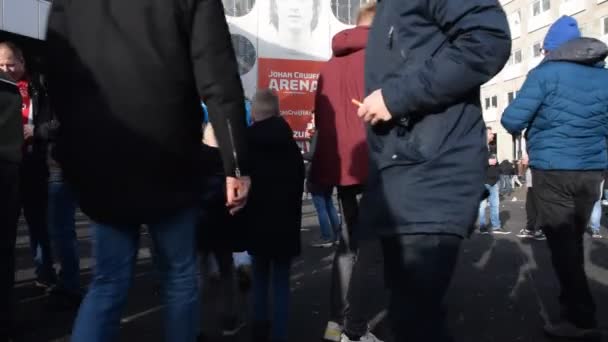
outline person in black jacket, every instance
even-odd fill
[[[15,248],[18,218],[20,209],[19,204],[19,166],[22,156],[23,134],[21,115],[21,99],[17,85],[9,75],[0,70],[0,204],[0,252],[0,341],[7,341],[10,337],[11,322],[14,316],[12,309],[15,259]]]
[[[235,56],[221,0],[93,0],[85,2],[57,0],[52,3],[47,34],[49,91],[60,125],[57,138],[57,158],[66,180],[77,194],[81,208],[93,221],[96,264],[93,281],[79,311],[72,334],[72,342],[118,341],[121,312],[126,302],[142,224],[146,224],[153,241],[153,252],[164,292],[166,341],[194,341],[199,330],[196,231],[199,209],[201,169],[195,166],[199,157],[201,137],[201,99],[206,103],[219,145],[226,179],[226,204],[234,215],[247,203],[249,184],[246,144],[244,96]]]
[[[487,169],[485,186],[488,192],[488,197],[482,201],[479,207],[479,213],[478,217],[479,221],[479,231],[483,234],[510,234],[510,232],[502,228],[499,213],[500,215],[499,179],[501,175],[501,169],[498,164],[496,155],[490,155],[488,162],[488,169]],[[491,228],[487,229],[486,214],[486,208],[489,204],[490,208],[490,218]]]
[[[31,253],[36,266],[36,286],[43,288],[51,288],[56,282],[56,276],[53,264],[53,256],[49,236],[47,216],[48,200],[48,175],[47,154],[49,130],[51,119],[51,113],[47,94],[41,83],[31,74],[27,72],[23,53],[15,44],[3,41],[0,45],[0,65],[4,65],[5,70],[16,82],[22,98],[22,117],[24,140],[23,155],[20,172],[21,207],[28,226]]]
[[[251,170],[252,182],[256,185],[252,190],[250,201],[244,214],[247,219],[248,249],[253,258],[254,324],[254,341],[287,342],[289,302],[289,276],[292,259],[301,253],[300,238],[304,173],[304,164],[300,150],[293,138],[293,132],[279,113],[278,97],[269,90],[262,90],[255,95],[252,110],[254,123],[249,129],[249,142],[254,163]],[[269,332],[268,291],[272,284],[273,294],[272,332]]]
[[[378,3],[377,12],[369,37],[366,53],[366,95],[357,114],[370,124],[367,129],[370,158],[369,179],[361,202],[359,226],[382,238],[388,286],[391,293],[389,314],[397,341],[443,341],[447,339],[443,328],[442,301],[453,274],[462,238],[468,236],[477,215],[487,168],[487,152],[485,130],[479,98],[480,86],[490,80],[503,68],[511,53],[511,36],[506,16],[498,0],[455,1],[451,0],[384,0]]]

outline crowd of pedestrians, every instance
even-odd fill
[[[251,101],[245,98],[221,0],[120,1],[54,1],[49,20],[46,79],[27,72],[24,53],[11,42],[0,43],[0,286],[0,342],[10,341],[14,333],[15,240],[19,215],[25,216],[36,273],[36,284],[78,312],[71,335],[71,342],[116,341],[132,278],[142,228],[149,233],[163,304],[166,341],[208,341],[201,328],[208,322],[200,313],[200,274],[216,274],[221,290],[221,329],[224,337],[236,336],[248,320],[237,310],[236,290],[251,291],[253,306],[251,336],[253,342],[289,342],[290,297],[291,262],[300,255],[303,191],[310,192],[319,218],[320,238],[315,247],[336,247],[332,268],[329,317],[323,339],[338,342],[383,342],[368,328],[367,289],[381,267],[389,294],[388,320],[395,342],[453,341],[446,324],[443,300],[455,271],[462,242],[478,229],[482,234],[510,234],[500,221],[500,195],[510,196],[518,179],[513,164],[500,160],[488,146],[495,137],[482,120],[479,89],[505,66],[511,51],[511,38],[506,16],[498,1],[383,1],[362,6],[356,26],[333,37],[333,56],[321,69],[315,101],[311,151],[302,154],[287,123],[280,115],[280,100],[270,89],[259,89]],[[608,160],[608,72],[605,68],[608,47],[598,40],[582,37],[576,20],[565,15],[552,25],[543,43],[544,61],[530,73],[518,96],[506,110],[500,122],[510,134],[526,136],[525,173],[527,223],[517,236],[547,241],[560,287],[561,320],[543,328],[550,337],[597,337],[596,307],[585,274],[583,236],[588,232],[598,238]],[[95,265],[91,284],[81,284],[75,217],[78,207],[91,219]],[[59,259],[60,271],[54,269],[54,255]],[[490,207],[490,225],[486,222],[486,207]],[[336,191],[340,210],[333,204]]]

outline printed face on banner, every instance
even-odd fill
[[[313,22],[313,15],[315,11],[313,10],[314,2],[313,0],[285,0],[279,1],[273,0],[276,8],[276,12],[281,21],[278,26],[278,30],[289,30],[291,35],[296,36],[310,34],[314,28],[312,24]]]
[[[314,106],[315,96],[318,84],[319,72],[323,62],[313,61],[304,61],[273,59],[264,58],[259,60],[258,64],[259,68],[258,88],[269,88],[277,93],[279,97],[281,114],[290,125],[294,133],[294,137],[298,140],[307,139],[307,131],[308,125],[312,122]]]
[[[259,53],[261,57],[308,60],[327,60],[330,54],[328,31],[329,26],[325,6],[321,5],[326,3],[321,0],[259,0],[261,8],[259,26]]]

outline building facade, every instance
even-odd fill
[[[501,116],[507,106],[517,95],[518,91],[524,83],[527,73],[538,65],[542,60],[542,43],[550,25],[562,15],[570,15],[578,20],[583,36],[601,39],[608,43],[608,0],[500,0],[508,17],[513,41],[511,57],[503,70],[493,79],[482,87],[481,94],[481,100],[484,112],[484,121],[497,135],[497,152],[499,160],[510,159],[519,159],[525,150],[525,142],[519,137],[514,137],[507,133],[500,124]]]

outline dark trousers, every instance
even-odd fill
[[[20,175],[21,205],[23,210],[23,214],[28,226],[31,252],[36,266],[36,274],[39,280],[53,283],[56,281],[49,235],[47,214],[48,208],[48,169],[46,165],[46,160],[26,155],[21,166]]]
[[[13,312],[12,310],[13,304],[13,292],[15,269],[15,249],[17,226],[20,208],[19,205],[19,165],[0,162],[0,264],[0,341],[7,341]]]
[[[462,239],[456,236],[448,235],[402,235],[383,239],[382,244],[384,254],[385,278],[390,295],[389,303],[389,319],[396,342],[446,342],[452,340],[445,327],[445,314],[443,308],[443,302],[455,269]]]
[[[597,326],[595,304],[590,291],[584,267],[584,251],[583,238],[594,204],[600,196],[600,185],[603,179],[602,171],[549,171],[533,170],[534,189],[534,198],[538,213],[538,221],[547,237],[547,241],[552,255],[552,263],[561,287],[560,301],[562,309],[561,315],[563,319],[568,321],[581,328],[593,328]]]
[[[536,231],[537,227],[537,211],[534,199],[533,191],[533,187],[528,187],[527,190],[526,203],[525,207],[527,220],[526,225],[526,229],[530,231]]]
[[[343,215],[343,223],[341,228],[340,241],[334,257],[330,298],[330,320],[343,325],[345,332],[352,336],[361,336],[367,332],[367,324],[370,313],[365,310],[367,296],[366,289],[377,277],[377,271],[381,269],[381,257],[380,249],[377,243],[367,242],[362,247],[353,238],[359,213],[359,201],[358,197],[362,191],[362,186],[340,186],[337,191]],[[357,283],[356,287],[351,287],[353,283]],[[364,251],[360,253],[360,247]]]

